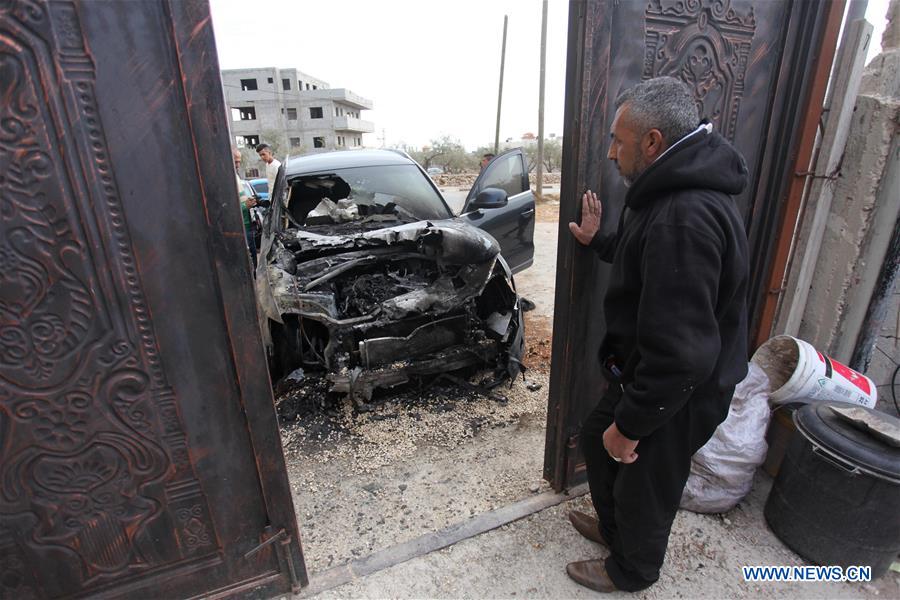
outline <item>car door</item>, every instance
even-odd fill
[[[502,255],[514,273],[524,270],[533,264],[534,246],[533,242],[535,223],[535,199],[530,187],[524,154],[521,148],[516,148],[495,157],[482,172],[476,180],[467,197],[462,212],[461,217],[471,224],[488,232],[500,243]],[[480,192],[487,188],[496,188],[505,191],[508,196],[507,204],[501,208],[481,209],[472,209],[471,205]]]

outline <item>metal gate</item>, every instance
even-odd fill
[[[623,203],[625,189],[612,163],[606,159],[609,129],[615,113],[614,100],[619,92],[644,79],[667,74],[681,79],[691,88],[702,114],[744,154],[750,171],[750,185],[736,200],[747,224],[751,251],[751,320],[756,327],[788,188],[809,129],[802,126],[807,109],[820,107],[824,86],[817,95],[812,93],[818,61],[830,63],[844,2],[840,0],[651,0],[647,2],[590,0],[570,2],[563,167],[559,240],[549,406],[544,475],[558,491],[583,479],[583,461],[577,450],[577,429],[605,386],[596,366],[596,352],[605,331],[601,310],[609,269],[574,241],[566,225],[577,218],[583,189],[595,190],[604,202],[604,228],[614,228]]]
[[[251,275],[237,200],[218,67],[208,7],[204,1],[164,0],[114,3],[65,0],[7,0],[0,3],[0,461],[0,598],[61,597],[183,597],[201,594],[263,596],[298,588],[306,577],[255,312]]]

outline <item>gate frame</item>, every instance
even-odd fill
[[[569,7],[567,69],[560,214],[559,218],[556,285],[545,454],[543,477],[559,492],[585,481],[584,463],[578,449],[577,396],[575,374],[579,367],[578,361],[589,360],[591,338],[578,319],[602,303],[603,291],[599,286],[580,285],[578,280],[591,280],[596,260],[587,249],[581,249],[568,230],[568,222],[579,220],[581,191],[585,189],[587,129],[593,112],[605,109],[609,99],[604,65],[610,61],[614,3],[600,0],[572,0]],[[765,142],[766,152],[760,164],[748,234],[751,252],[749,303],[751,340],[770,322],[765,306],[770,293],[767,284],[784,266],[799,207],[795,196],[801,192],[811,156],[846,0],[826,0],[822,2],[791,2],[784,46],[793,50],[793,56],[782,58],[770,109],[780,116],[771,123]],[[586,62],[595,40],[602,44],[597,75]],[[587,105],[592,85],[600,86],[601,108]]]

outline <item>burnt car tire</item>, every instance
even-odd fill
[[[277,382],[300,366],[299,325],[296,320],[285,316],[284,325],[270,320],[270,328],[273,344],[273,353],[270,359],[270,372],[273,382]]]

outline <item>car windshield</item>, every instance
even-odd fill
[[[254,189],[258,193],[268,193],[268,185],[267,181],[262,181],[251,184]]]
[[[292,183],[292,205],[296,194],[303,198],[318,197],[323,201],[309,213],[306,223],[321,222],[322,218],[335,222],[361,219],[374,214],[386,215],[391,213],[404,221],[443,219],[453,216],[439,195],[416,165],[373,166],[337,169],[327,174],[301,177],[299,182]]]

